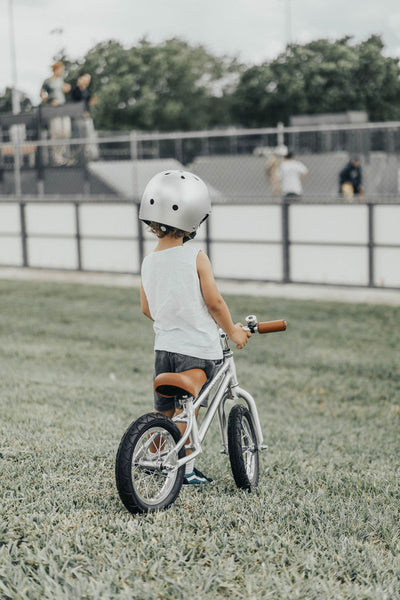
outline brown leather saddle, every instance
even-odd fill
[[[162,373],[157,376],[154,381],[154,390],[160,395],[164,397],[176,397],[181,398],[187,396],[192,396],[196,398],[205,383],[207,379],[205,372],[201,369],[196,368],[177,373]]]

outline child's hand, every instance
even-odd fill
[[[252,334],[249,330],[244,330],[242,323],[235,323],[234,329],[229,337],[236,345],[236,349],[242,349],[247,343]]]

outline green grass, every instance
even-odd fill
[[[288,332],[254,338],[244,351],[235,353],[240,383],[255,396],[269,452],[261,456],[260,487],[251,495],[236,489],[226,456],[221,455],[217,427],[213,426],[197,465],[216,482],[201,489],[184,488],[169,511],[134,517],[127,513],[118,498],[114,478],[114,460],[119,441],[130,421],[152,408],[152,326],[140,313],[138,291],[63,284],[0,282],[0,409],[1,415],[0,598],[33,600],[86,599],[216,599],[392,599],[400,597],[399,493],[400,419],[400,308],[236,297],[227,299],[236,320],[255,312],[261,319],[288,318]]]

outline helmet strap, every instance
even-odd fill
[[[195,237],[197,232],[195,231],[191,233],[187,236],[184,236],[183,241],[183,243],[185,243],[190,240],[194,238]]]

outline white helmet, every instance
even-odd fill
[[[192,173],[181,170],[170,170],[158,173],[148,183],[142,197],[139,214],[139,219],[148,222],[155,222],[192,233],[196,231],[201,223],[206,219],[211,212],[211,200],[207,186],[200,178]]]

